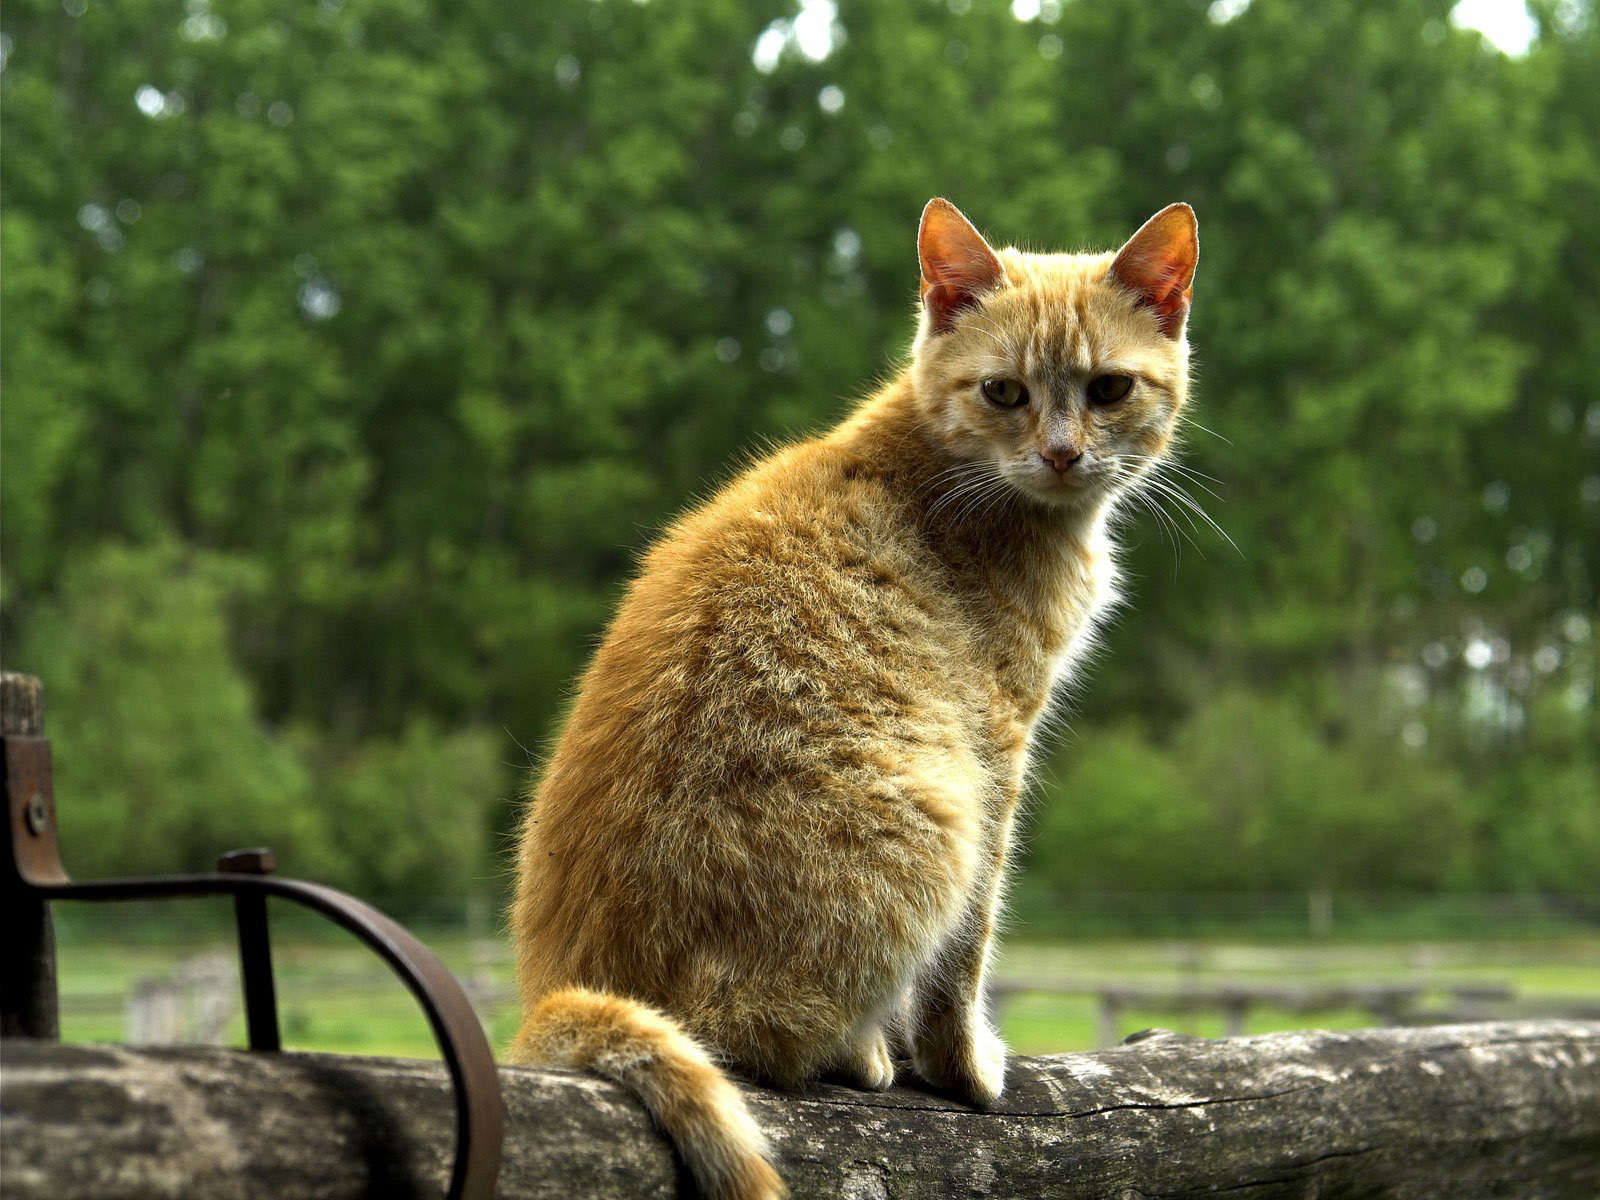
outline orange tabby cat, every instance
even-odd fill
[[[785,1195],[762,1136],[723,1070],[786,1086],[829,1072],[876,1090],[893,1083],[892,1034],[922,1078],[982,1106],[1002,1092],[1006,1049],[984,1018],[984,982],[1011,829],[1035,732],[1048,703],[1116,596],[1109,514],[1167,449],[1188,388],[1186,321],[1198,242],[1193,211],[1178,203],[1153,216],[1115,255],[1036,255],[992,248],[950,203],[931,200],[920,222],[921,316],[909,367],[828,435],[774,453],[676,524],[648,555],[590,668],[525,820],[513,917],[525,1018],[511,1051],[515,1061],[591,1068],[634,1089],[678,1147],[707,1196],[743,1200]]]

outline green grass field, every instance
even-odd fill
[[[1600,940],[1584,939],[1547,942],[1251,945],[1231,942],[1094,942],[1071,945],[1009,944],[1001,958],[996,978],[1060,982],[1072,991],[1019,991],[1008,995],[999,1013],[1007,1041],[1016,1053],[1052,1053],[1094,1048],[1097,1041],[1097,988],[1114,987],[1179,991],[1221,985],[1341,985],[1409,984],[1423,989],[1424,1006],[1437,1009],[1450,985],[1506,985],[1522,1000],[1550,1006],[1600,1004]],[[287,935],[274,946],[281,1021],[287,1048],[379,1055],[432,1056],[432,1036],[408,992],[353,938],[295,940]],[[232,944],[216,936],[161,945],[62,938],[60,956],[63,1038],[72,1041],[125,1041],[127,997],[137,981],[169,977],[181,964],[205,953],[232,958]],[[513,1034],[516,1020],[509,955],[503,942],[452,934],[427,940],[474,993],[497,1049]],[[1247,1034],[1297,1028],[1350,1028],[1374,1024],[1372,1016],[1357,1009],[1294,1013],[1269,1006],[1251,1010],[1244,1027]],[[1220,1036],[1225,1029],[1221,1011],[1186,1013],[1131,1007],[1119,1013],[1118,1034],[1158,1025],[1201,1036]],[[242,1044],[243,1019],[236,1011],[219,1040]],[[1518,1007],[1501,1005],[1480,1015],[1519,1015]]]

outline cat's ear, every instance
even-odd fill
[[[1111,277],[1138,297],[1140,304],[1153,310],[1161,330],[1167,337],[1176,338],[1182,331],[1192,296],[1192,282],[1198,258],[1198,229],[1196,217],[1189,205],[1180,202],[1168,206],[1147,221],[1117,253],[1109,271]]]
[[[953,204],[940,197],[928,201],[922,215],[918,235],[918,246],[921,271],[921,297],[935,333],[946,333],[953,325],[956,314],[1005,281],[1004,267],[980,233]]]

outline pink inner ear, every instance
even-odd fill
[[[1185,204],[1174,204],[1152,217],[1119,251],[1110,267],[1110,276],[1138,295],[1140,304],[1154,310],[1160,330],[1169,337],[1177,336],[1189,309],[1192,296],[1192,281],[1198,254],[1197,225],[1192,210]]]
[[[919,230],[918,244],[922,278],[922,299],[933,319],[935,329],[941,333],[948,330],[956,313],[1004,282],[1004,267],[980,234],[952,204],[936,197],[925,208]]]

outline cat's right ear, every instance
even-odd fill
[[[975,304],[986,294],[1002,284],[1005,279],[1004,268],[981,234],[952,203],[935,197],[925,206],[919,227],[918,246],[921,271],[921,297],[935,334],[948,332],[960,310]]]

